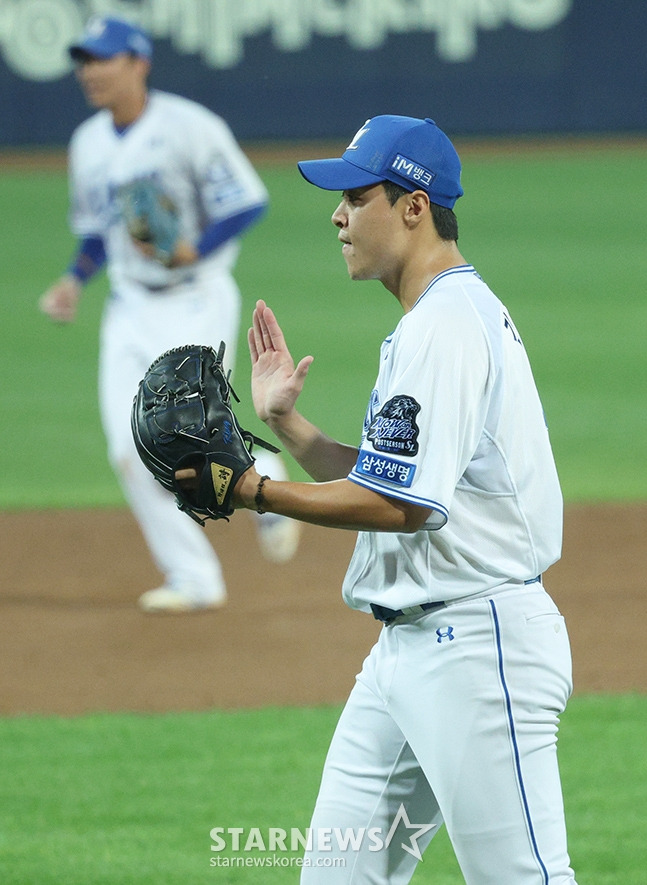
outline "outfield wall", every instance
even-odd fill
[[[647,2],[643,0],[0,0],[0,146],[63,145],[73,127],[88,114],[67,57],[66,46],[77,38],[88,16],[97,13],[120,14],[147,26],[156,41],[152,85],[195,98],[222,114],[245,141],[349,137],[367,117],[383,112],[433,117],[453,135],[647,132]]]

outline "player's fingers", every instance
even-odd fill
[[[194,480],[198,477],[198,472],[193,468],[183,468],[175,471],[175,479],[179,482]]]
[[[277,351],[287,351],[284,335],[272,310],[266,306],[263,312],[263,316],[271,348]]]
[[[258,316],[259,318],[259,329],[261,333],[263,342],[264,350],[275,350],[272,333],[269,327],[268,318],[273,318],[273,315],[270,309],[266,306],[264,302],[259,302]]]
[[[256,345],[256,339],[254,329],[253,327],[248,329],[248,333],[247,337],[248,341],[248,345],[252,364],[255,364],[258,360],[259,356],[258,351]]]
[[[294,371],[291,379],[291,383],[294,390],[297,391],[297,397],[303,389],[308,372],[315,357],[309,356],[305,356],[299,363]]]
[[[177,469],[174,474],[177,485],[185,491],[197,491],[200,484],[200,478],[198,472],[192,468]]]
[[[57,299],[50,290],[42,295],[39,301],[39,307],[42,312],[51,316],[60,308],[60,299]]]
[[[264,353],[267,348],[265,344],[265,337],[263,331],[263,322],[261,313],[258,308],[254,311],[253,318],[253,328],[254,342],[256,351],[259,356]]]
[[[53,302],[45,303],[41,302],[40,307],[41,312],[47,316],[53,321],[63,323],[72,321],[75,317],[75,308],[69,305],[52,303]]]
[[[295,370],[295,375],[301,383],[304,380],[314,360],[313,356],[310,355],[305,357],[300,361]]]

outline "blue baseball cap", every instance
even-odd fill
[[[97,17],[90,19],[82,36],[78,42],[70,46],[68,50],[69,54],[73,60],[78,61],[89,55],[107,60],[120,53],[129,53],[151,59],[153,49],[151,40],[147,33],[137,26],[125,20],[112,17]]]
[[[409,191],[422,190],[428,194],[431,201],[450,209],[463,192],[460,182],[461,162],[451,140],[432,120],[393,115],[381,115],[369,119],[356,134],[340,158],[303,161],[298,163],[298,168],[305,179],[318,187],[328,190],[348,190],[373,185],[388,180],[403,187]]]

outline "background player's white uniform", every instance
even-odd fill
[[[116,131],[110,111],[102,110],[78,127],[70,142],[71,227],[80,237],[99,236],[104,240],[111,291],[102,320],[99,377],[100,408],[111,460],[130,505],[139,522],[156,563],[170,588],[190,588],[192,595],[211,602],[225,597],[225,587],[220,564],[202,529],[177,509],[174,498],[153,480],[136,454],[130,428],[130,411],[137,386],[151,362],[169,348],[188,343],[218,345],[224,339],[229,367],[234,363],[240,313],[240,295],[232,274],[240,246],[234,237],[190,266],[169,269],[141,254],[131,240],[119,211],[118,190],[127,182],[152,177],[178,206],[181,237],[195,244],[206,225],[267,202],[265,187],[222,119],[187,98],[151,90],[144,113],[123,132]],[[263,463],[263,471],[281,479],[283,475],[282,463],[274,455],[270,464]]]
[[[558,720],[572,688],[570,650],[564,620],[536,577],[559,558],[561,549],[562,499],[543,414],[524,347],[507,311],[469,265],[440,273],[382,346],[378,379],[369,404],[358,460],[348,479],[381,493],[434,509],[425,529],[412,534],[360,533],[343,587],[344,598],[351,607],[369,611],[373,605],[401,611],[385,628],[363,667],[339,723],[329,751],[312,824],[315,837],[303,871],[303,883],[407,883],[417,862],[410,849],[423,848],[444,821],[468,885],[572,884],[555,747]],[[327,827],[388,831],[402,803],[411,826],[401,823],[386,852],[365,838],[360,851],[338,851],[345,864],[330,865],[339,845],[317,856],[317,834]],[[423,824],[428,831],[412,843]]]

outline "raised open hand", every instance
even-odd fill
[[[253,315],[253,326],[248,333],[248,340],[252,365],[252,396],[256,412],[261,420],[268,421],[286,416],[293,410],[297,399],[303,388],[306,376],[315,357],[306,356],[295,366],[294,361],[288,349],[281,329],[272,310],[263,301],[258,300]]]

